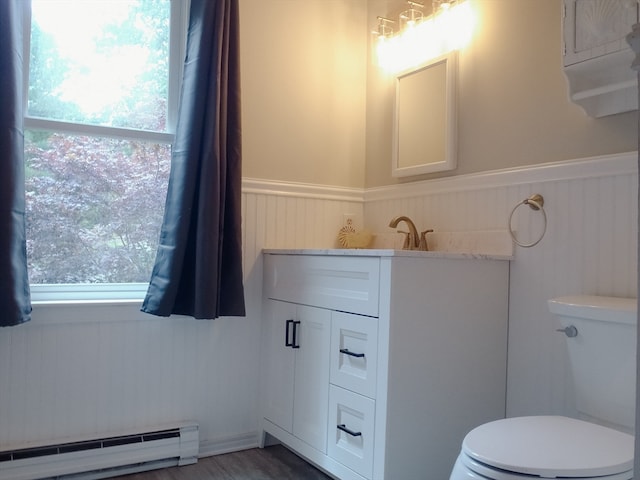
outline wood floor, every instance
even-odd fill
[[[262,449],[258,448],[203,458],[198,460],[196,464],[179,467],[175,467],[116,477],[112,479],[123,480],[276,480],[331,480],[329,477],[281,445],[275,445]]]

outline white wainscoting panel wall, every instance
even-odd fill
[[[548,224],[546,234],[539,244],[531,248],[515,247],[510,273],[509,348],[507,394],[507,415],[558,414],[575,415],[570,373],[567,369],[565,337],[554,330],[560,326],[547,309],[547,300],[560,295],[585,294],[636,297],[637,191],[637,152],[484,173],[368,190],[365,195],[365,224],[375,232],[386,231],[389,219],[398,214],[409,215],[423,231],[429,227],[439,231],[507,230],[509,214],[517,204],[534,193],[543,195]],[[512,223],[521,242],[530,243],[543,231],[542,215],[522,205],[514,214]]]
[[[62,439],[95,438],[114,432],[129,431],[182,420],[197,421],[200,431],[200,454],[204,455],[257,446],[260,330],[262,283],[261,249],[265,247],[334,247],[345,212],[363,219],[362,191],[306,185],[259,182],[245,180],[243,192],[244,268],[247,318],[223,318],[211,321],[181,317],[167,318],[154,317],[139,311],[141,302],[54,305],[50,303],[35,305],[31,322],[20,326],[0,329],[0,450],[35,444],[60,443]]]
[[[557,322],[547,311],[546,300],[555,296],[583,293],[634,297],[636,292],[637,192],[636,153],[620,155],[419,182],[366,190],[283,183],[245,179],[243,185],[244,270],[247,317],[201,321],[185,318],[157,318],[139,312],[139,303],[84,305],[35,305],[32,323],[0,330],[0,450],[35,443],[59,443],[61,439],[98,436],[114,431],[142,428],[182,420],[196,421],[200,427],[200,454],[204,455],[254,446],[257,442],[262,278],[261,248],[333,248],[345,213],[354,214],[372,232],[389,233],[388,221],[398,213],[412,217],[420,229],[432,228],[442,232],[504,229],[512,207],[534,192],[544,195],[548,222],[547,233],[538,246],[528,249],[516,248],[511,266],[508,389],[508,415],[573,413],[564,337],[556,332]],[[513,220],[519,236],[525,240],[540,232],[540,215],[521,207]]]
[[[212,322],[187,318],[158,318],[139,312],[139,304],[123,305],[100,305],[34,306],[32,321],[20,326],[0,329],[0,450],[39,444],[61,443],[65,439],[94,438],[184,420],[193,420],[200,424],[201,453],[218,452],[256,445],[256,373],[259,322],[254,318],[223,318]]]

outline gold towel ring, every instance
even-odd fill
[[[539,243],[545,235],[547,226],[547,218],[546,213],[543,207],[544,203],[544,198],[539,194],[534,194],[516,205],[511,212],[509,219],[509,231],[514,243],[525,248],[533,247]],[[512,219],[515,212],[521,205],[528,205],[532,210],[541,212],[544,220],[543,231],[537,240],[531,243],[526,244],[519,241],[516,237],[512,227]]]

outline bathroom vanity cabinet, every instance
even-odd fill
[[[342,250],[314,251],[266,250],[264,256],[264,305],[261,382],[262,442],[268,434],[339,479],[448,479],[465,434],[475,426],[505,416],[508,274],[509,262],[503,259],[443,255],[436,252],[401,252],[389,250]]]

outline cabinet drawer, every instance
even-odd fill
[[[367,478],[372,478],[373,468],[374,425],[375,402],[368,398],[354,393],[331,384],[329,394],[328,455],[332,458]]]
[[[338,312],[333,312],[332,316],[331,339],[331,371],[330,375],[331,383],[372,398],[375,398],[377,372],[378,320],[374,318]]]
[[[264,254],[264,291],[268,298],[331,309],[378,317],[379,278],[380,258],[368,257]]]

